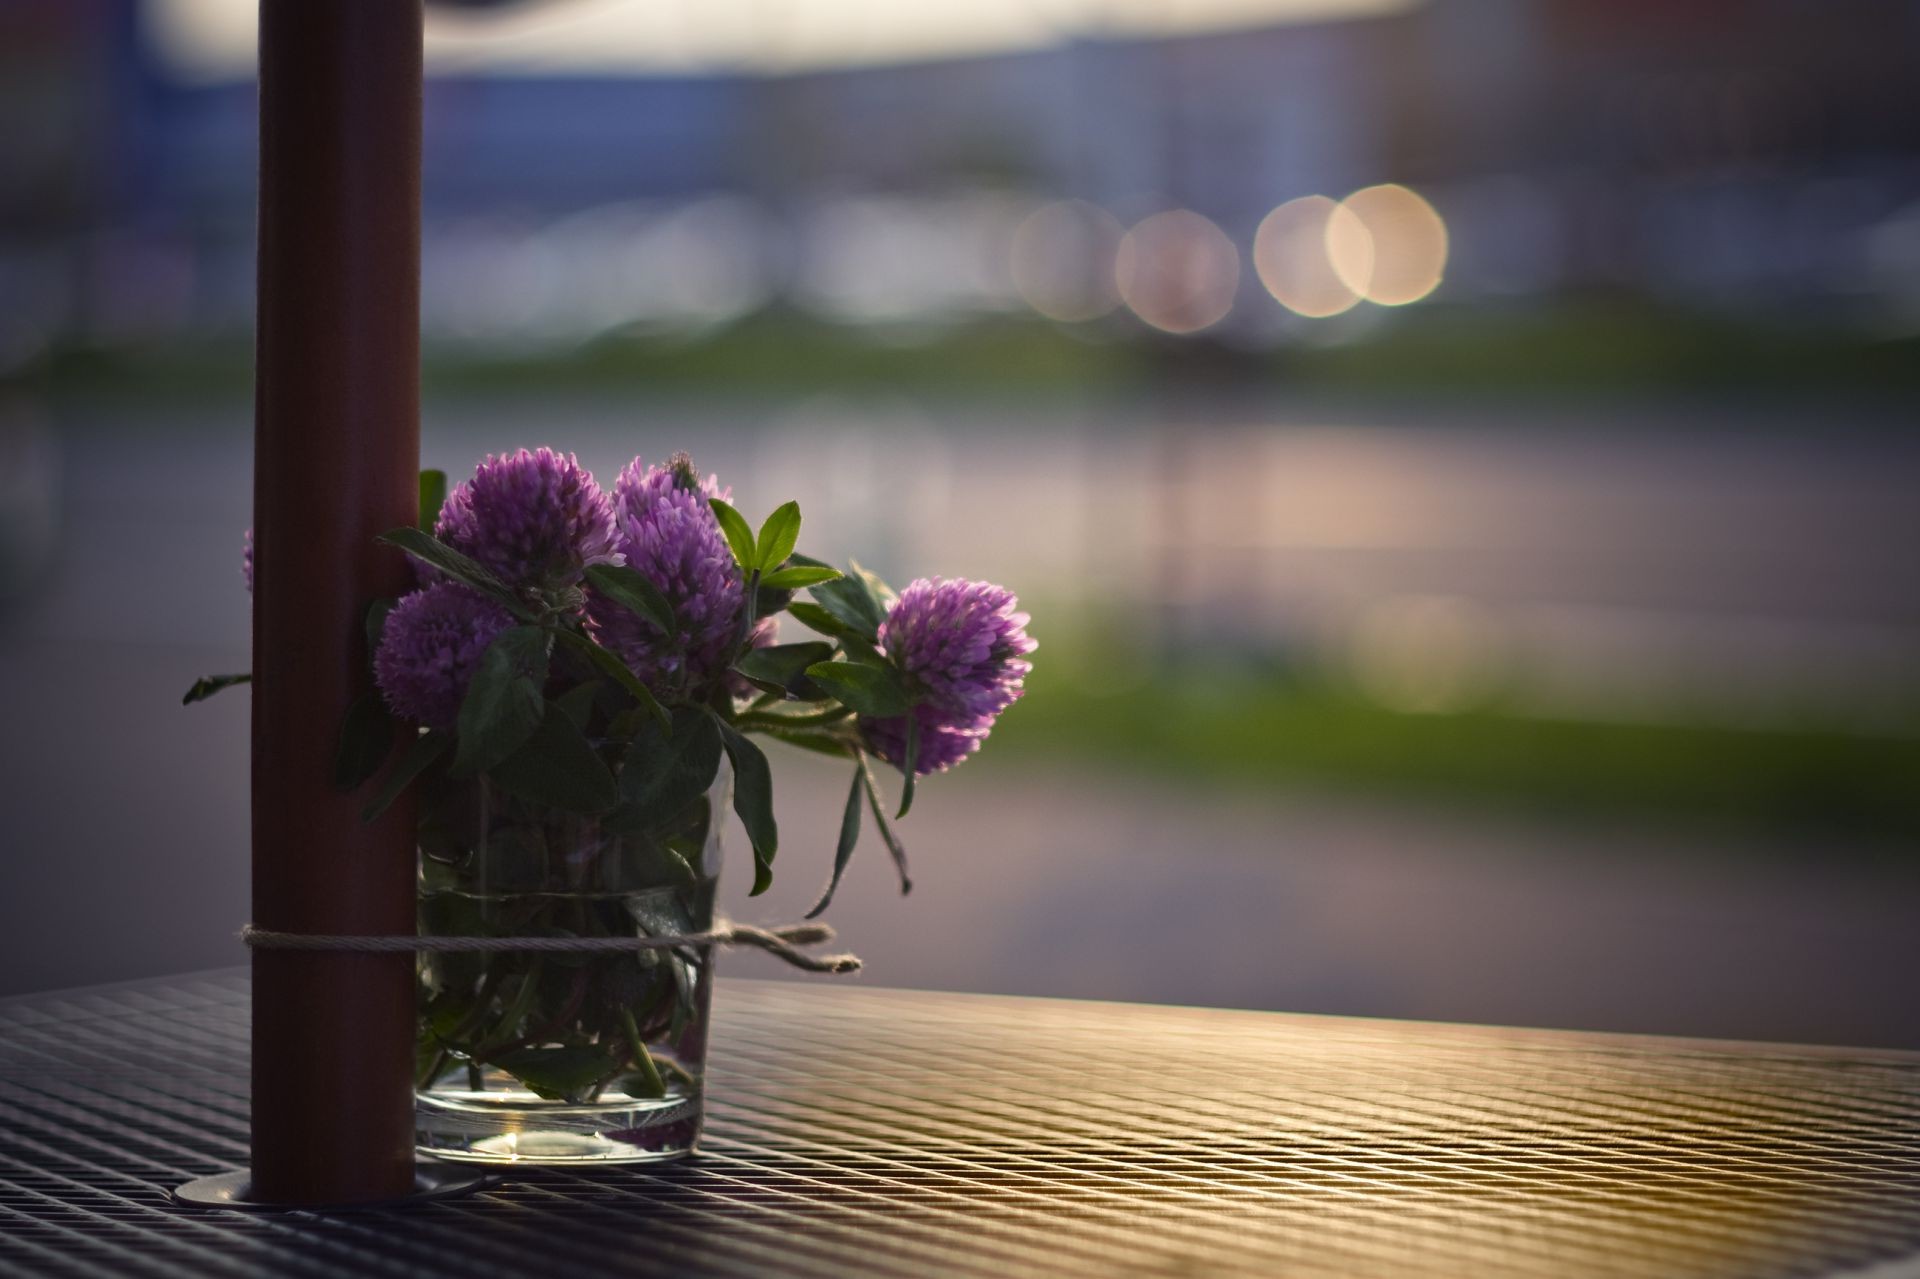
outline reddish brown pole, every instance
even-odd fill
[[[414,522],[417,504],[419,204],[422,15],[419,0],[262,0],[260,32],[260,177],[256,403],[254,658],[252,742],[253,921],[261,928],[294,932],[393,934],[414,931],[413,807],[399,802],[371,827],[358,819],[366,794],[342,794],[332,786],[332,758],[346,709],[369,685],[362,616],[370,600],[403,592],[411,580],[402,556],[373,542],[379,532]],[[413,1190],[412,1060],[414,975],[410,956],[256,951],[253,962],[252,1199],[268,1203],[351,1203],[399,1197]]]

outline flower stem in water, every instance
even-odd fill
[[[622,1023],[636,1066],[646,1081],[646,1096],[653,1098],[665,1097],[667,1087],[640,1036],[637,1025],[631,1011],[623,1009],[620,1014]]]

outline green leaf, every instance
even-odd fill
[[[845,807],[830,881],[820,898],[806,914],[806,918],[815,918],[827,910],[859,839],[864,784],[861,769],[857,766],[853,774]]]
[[[410,527],[391,530],[380,535],[377,540],[397,547],[448,576],[494,599],[523,620],[532,620],[535,615],[500,579],[476,561],[446,545],[419,529]]]
[[[876,574],[862,566],[857,560],[849,559],[851,576],[858,579],[872,598],[883,617],[893,601],[897,600],[897,595],[889,585]]]
[[[819,641],[803,641],[748,650],[736,662],[733,669],[759,686],[773,685],[773,690],[807,700],[816,700],[822,693],[805,675],[807,668],[832,657],[832,645]]]
[[[203,677],[197,680],[182,698],[182,706],[205,700],[228,687],[251,683],[253,676],[249,673],[241,673]]]
[[[624,884],[661,883],[672,885],[679,891],[694,893],[698,891],[699,878],[687,856],[657,835],[637,811],[622,804],[600,818],[602,828],[622,836],[617,846],[617,871],[609,868],[609,875],[618,873],[616,882]]]
[[[747,673],[736,666],[729,668],[730,673],[744,681],[761,692],[785,699],[791,696],[786,687],[775,682]]]
[[[424,469],[419,472],[418,483],[418,512],[417,525],[420,530],[431,534],[445,501],[448,486],[446,472],[436,469]]]
[[[535,730],[512,755],[489,770],[488,777],[500,788],[528,801],[565,811],[592,816],[610,809],[619,799],[615,779],[587,739],[558,705],[548,704]]]
[[[802,520],[797,502],[789,501],[775,510],[761,526],[755,548],[754,566],[765,572],[778,568],[792,553],[797,542]]]
[[[641,933],[651,938],[683,935],[697,931],[694,919],[687,909],[677,889],[667,886],[626,894],[621,899],[621,903]]]
[[[762,587],[790,590],[809,587],[836,580],[844,576],[837,570],[822,566],[792,566],[767,573],[761,580]]]
[[[541,724],[545,705],[541,690],[547,675],[547,633],[539,627],[525,626],[504,629],[487,648],[459,709],[457,724],[458,749],[452,769],[457,776],[488,770],[518,750]]]
[[[452,736],[441,730],[432,730],[418,737],[389,773],[379,792],[362,810],[362,822],[371,823],[389,808],[407,786],[452,746]]]
[[[755,744],[716,716],[715,720],[734,771],[733,803],[752,844],[755,862],[755,881],[749,895],[756,896],[765,891],[771,882],[771,864],[777,850],[778,835],[772,804],[772,781],[767,759]]]
[[[792,730],[772,727],[755,730],[771,738],[802,749],[839,758],[846,758],[852,753],[853,747],[845,737],[826,732],[813,730]]]
[[[770,588],[761,580],[755,590],[753,600],[753,617],[757,619],[776,615],[786,610],[792,602],[793,594],[791,590]]]
[[[564,711],[572,722],[584,733],[589,725],[603,685],[598,680],[590,680],[576,686],[553,701]]]
[[[396,735],[396,726],[378,692],[368,691],[354,701],[348,710],[342,728],[336,754],[334,784],[341,791],[353,790],[375,775],[393,749]]]
[[[885,815],[879,789],[865,752],[857,752],[856,757],[869,802],[869,807],[881,835],[895,863],[903,895],[910,893],[912,885],[904,846],[894,833]]]
[[[384,628],[387,618],[399,601],[392,598],[377,599],[370,605],[364,619],[364,623],[369,659],[378,652],[384,633]]]
[[[819,633],[836,639],[848,633],[848,626],[818,604],[801,601],[797,601],[788,605],[787,610],[796,620]]]
[[[629,746],[620,769],[619,792],[621,800],[655,821],[673,818],[711,787],[719,769],[723,743],[714,718],[697,707],[680,707],[671,715],[671,733],[650,722],[639,730]]]
[[[668,637],[677,636],[679,628],[674,611],[670,603],[646,577],[635,570],[626,566],[594,565],[586,568],[585,575],[590,584],[604,596],[651,623]]]
[[[887,666],[845,661],[819,662],[806,668],[807,675],[837,699],[860,714],[875,718],[894,718],[905,714],[911,709],[912,701],[898,672]]]
[[[845,658],[849,661],[879,667],[889,667],[890,665],[885,656],[880,653],[873,643],[857,635],[848,634],[841,637],[840,644]]]
[[[756,567],[756,544],[752,531],[743,516],[726,502],[718,498],[710,498],[709,502],[737,564],[746,572]]]
[[[902,770],[904,781],[900,807],[895,815],[895,820],[903,819],[910,810],[914,797],[918,771],[917,764],[921,746],[921,726],[918,715],[908,714],[906,718],[905,748],[903,755]]]
[[[558,639],[585,655],[595,668],[612,679],[633,697],[650,714],[664,725],[668,719],[667,712],[645,685],[618,656],[583,634],[562,627],[554,632]]]
[[[878,629],[886,616],[886,609],[876,585],[879,581],[853,565],[853,572],[810,587],[810,592],[816,602],[850,631],[872,642],[876,641]],[[807,556],[795,554],[790,557],[792,564],[803,567],[829,567]]]
[[[600,1048],[577,1046],[521,1048],[492,1057],[492,1063],[507,1071],[538,1096],[551,1100],[584,1102],[599,1082],[613,1074],[622,1063]]]

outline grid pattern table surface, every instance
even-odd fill
[[[721,983],[708,1133],[696,1160],[643,1170],[519,1174],[468,1197],[376,1212],[248,1214],[172,1207],[169,1187],[246,1161],[247,984],[243,973],[212,974],[0,1001],[0,1273],[36,1275],[565,1275],[1459,1275],[1622,1276],[1920,1275],[1920,1056],[744,981]]]

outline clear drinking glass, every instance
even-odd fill
[[[713,974],[711,946],[616,952],[422,952],[416,1069],[417,1148],[436,1158],[476,1163],[592,1164],[667,1160],[690,1153],[698,1139]],[[732,777],[724,764],[711,790],[660,829],[625,828],[526,802],[478,780],[441,779],[423,788],[420,845],[420,933],[447,936],[628,937],[682,935],[711,929],[721,856],[720,833]]]

